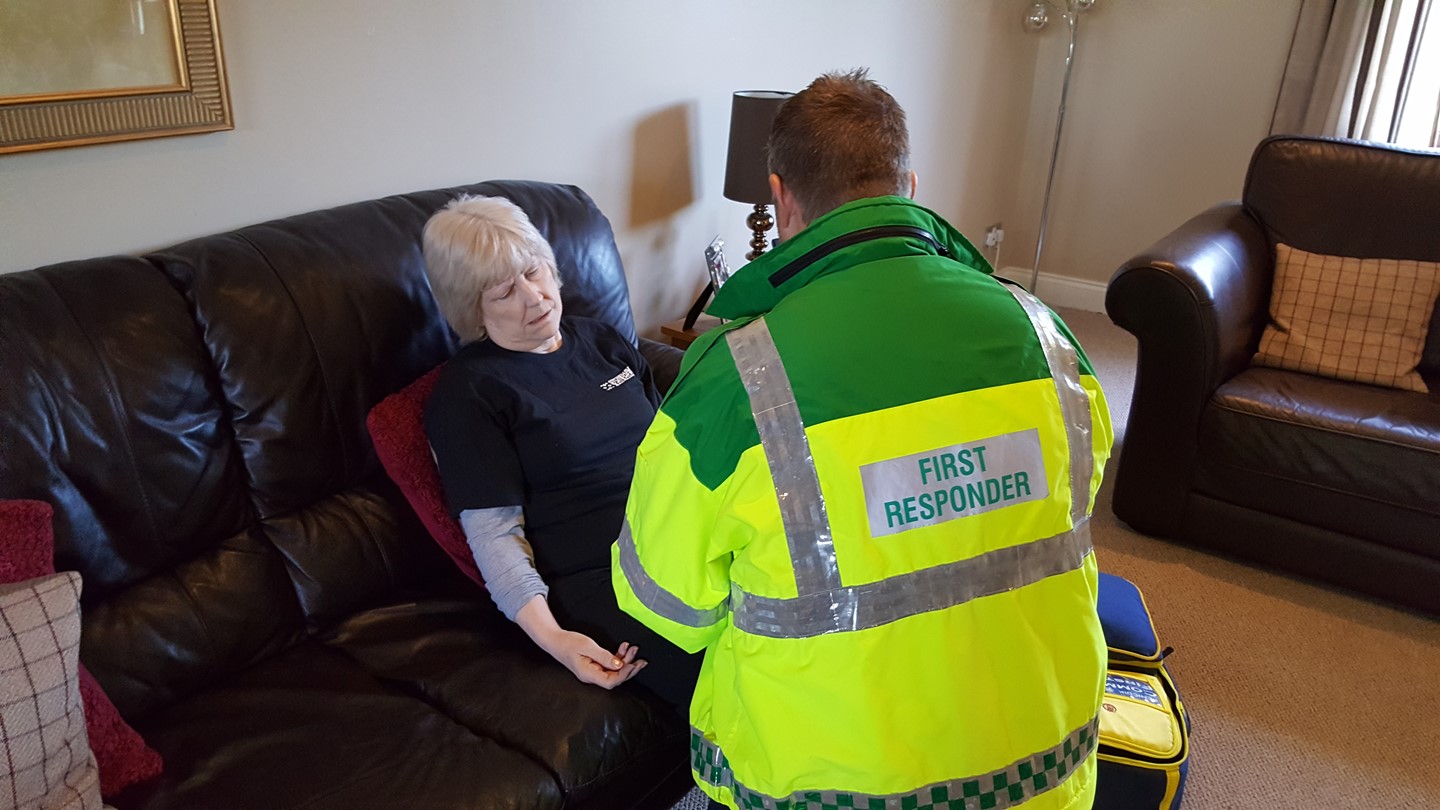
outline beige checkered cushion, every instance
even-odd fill
[[[78,680],[78,656],[81,631],[79,601],[81,582],[79,574],[67,572],[0,586],[0,745],[5,756],[0,769],[0,808],[98,810],[102,807],[98,770],[87,741]]]
[[[1264,330],[1255,364],[1419,392],[1429,390],[1416,369],[1422,355],[1429,325],[1440,288],[1440,263],[1389,259],[1364,259],[1311,253],[1277,243],[1275,275],[1270,303],[1270,322]]]

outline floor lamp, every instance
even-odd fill
[[[1062,88],[1052,149],[1044,195],[1031,280],[1029,289],[1033,293],[1037,287],[1044,242],[1048,221],[1052,190],[1063,129],[1068,94],[1077,41],[1077,19],[1080,14],[1089,10],[1094,6],[1095,0],[1059,0],[1063,8],[1045,0],[1041,0],[1032,5],[1027,11],[1023,21],[1025,30],[1032,33],[1040,31],[1049,25],[1051,10],[1057,11],[1068,26],[1069,37]]]

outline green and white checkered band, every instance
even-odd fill
[[[1069,444],[1072,501],[1071,508],[1072,522],[1077,526],[1087,515],[1094,460],[1091,433],[1092,429],[1089,396],[1081,384],[1078,354],[1071,342],[1062,334],[1048,308],[1036,297],[1015,285],[1000,283],[1023,308],[1040,341],[1056,390]]]
[[[1069,734],[1056,746],[1020,759],[1003,768],[988,773],[936,782],[904,793],[886,794],[868,794],[849,791],[820,789],[797,791],[786,796],[771,796],[752,789],[737,780],[723,751],[694,727],[691,731],[692,770],[703,783],[729,789],[741,810],[941,810],[1001,810],[1021,804],[1062,784],[1097,748],[1098,720],[1092,720]]]

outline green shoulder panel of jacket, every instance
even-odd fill
[[[941,396],[1049,376],[1044,353],[1023,310],[991,275],[990,266],[969,241],[937,215],[901,197],[881,197],[854,201],[816,220],[803,232],[741,268],[717,295],[708,312],[731,321],[703,335],[686,353],[678,379],[661,407],[677,424],[675,439],[689,452],[693,477],[709,488],[717,488],[733,472],[742,453],[759,442],[748,400],[724,335],[763,314],[795,388],[794,393],[804,421],[809,426]],[[927,240],[908,236],[890,236],[849,246],[814,261],[776,287],[770,279],[825,242],[862,229],[890,225],[912,226],[929,232],[951,255],[941,257]],[[1082,374],[1094,373],[1081,351]],[[898,355],[895,347],[913,347]]]

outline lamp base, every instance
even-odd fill
[[[762,204],[755,204],[753,212],[748,215],[746,221],[753,234],[750,243],[751,250],[746,255],[747,261],[753,260],[764,253],[768,247],[767,238],[768,231],[774,226],[774,219],[768,210],[768,205]]]

